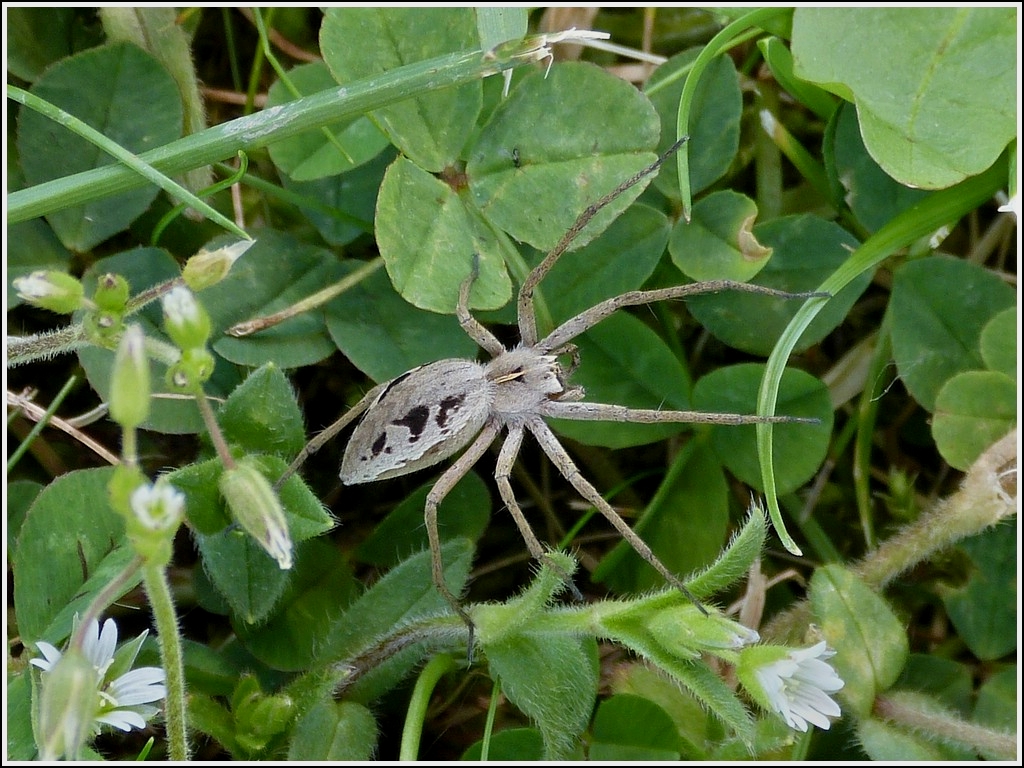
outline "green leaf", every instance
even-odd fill
[[[864,147],[856,111],[850,104],[844,104],[836,115],[834,129],[832,133],[833,143],[831,171],[843,191],[843,199],[864,226],[871,232],[877,231],[897,215],[907,210],[928,195],[926,191],[905,186],[896,181],[881,168]]]
[[[824,638],[837,654],[830,662],[846,685],[839,694],[859,717],[864,717],[871,711],[876,695],[888,689],[899,676],[907,659],[908,643],[903,624],[886,602],[849,571],[839,565],[827,565],[816,570],[811,580],[810,591],[811,610]]]
[[[524,7],[504,7],[482,6],[475,9],[481,50],[489,51],[500,43],[525,36],[528,29],[528,9]]]
[[[275,607],[283,594],[291,577],[290,571],[280,569],[277,563],[256,541],[241,530],[229,528],[211,535],[195,534],[206,573],[220,595],[225,598],[233,615],[241,622],[253,624],[263,621]]]
[[[327,328],[336,345],[354,365],[375,381],[385,381],[426,363],[447,358],[475,358],[478,345],[462,330],[455,316],[437,314],[416,308],[398,295],[385,274],[379,270],[326,305]]]
[[[995,672],[983,683],[978,691],[973,714],[973,720],[989,727],[999,728],[1012,732],[1017,722],[1017,711],[1019,673],[1016,665],[1010,665]]]
[[[338,82],[344,84],[447,53],[476,49],[478,45],[475,16],[470,8],[371,8],[335,7],[327,10],[320,32],[320,47],[325,62]],[[440,172],[458,159],[467,137],[471,134],[482,104],[481,86],[478,81],[429,93],[409,93],[409,98],[370,113],[371,117],[405,156],[427,171]]]
[[[7,482],[5,503],[6,509],[7,554],[9,561],[14,560],[19,532],[31,505],[44,487],[41,483],[27,480],[16,480]]]
[[[830,444],[833,421],[832,405],[827,388],[818,378],[798,369],[786,369],[781,379],[776,411],[778,415],[821,419],[821,424],[776,424],[773,430],[773,453],[778,493],[783,494],[793,491],[813,477],[825,458]],[[727,413],[752,413],[765,368],[762,364],[749,363],[718,369],[701,378],[694,387],[693,399],[694,407],[704,411]],[[764,490],[756,445],[756,429],[754,425],[732,426],[711,426],[711,443],[721,462],[736,477],[757,490]]]
[[[5,21],[7,46],[7,70],[16,77],[29,82],[36,80],[48,66],[70,55],[78,49],[100,41],[88,39],[80,14],[72,7],[9,7]]]
[[[944,383],[936,398],[932,428],[937,447],[945,460],[953,467],[966,471],[989,446],[1008,433],[1016,425],[1019,403],[1016,381],[1006,374],[993,371],[969,371],[957,374]]]
[[[563,255],[543,280],[537,292],[542,296],[556,323],[564,321],[604,300],[642,287],[658,265],[669,238],[669,222],[664,213],[639,203],[630,207],[599,236],[586,246]]]
[[[67,606],[76,600],[80,610],[108,583],[116,571],[109,566],[116,561],[123,567],[131,558],[124,558],[122,553],[130,550],[125,536],[123,519],[109,506],[107,485],[113,473],[111,468],[72,471],[55,479],[36,497],[21,528],[13,569],[17,576],[14,585],[14,607],[21,639],[27,645],[43,640],[58,646],[70,633],[72,616],[66,613]],[[142,577],[129,579],[112,599],[117,599],[134,587]],[[95,576],[102,568],[105,578],[101,583]],[[65,616],[62,622],[55,621],[61,614]]]
[[[695,194],[709,187],[728,171],[738,151],[743,103],[737,71],[729,56],[718,56],[708,65],[700,79],[690,108],[691,120],[687,130],[691,155],[689,163],[691,189]],[[653,72],[645,87],[645,91],[658,111],[661,125],[661,137],[657,151],[664,152],[678,138],[677,131],[679,104],[686,77],[701,49],[694,48],[672,57]],[[655,183],[662,193],[674,199],[679,199],[678,169],[674,161],[665,164]]]
[[[1016,304],[1014,290],[993,273],[965,260],[935,256],[906,263],[894,273],[891,302],[893,353],[900,377],[914,398],[929,411],[934,411],[936,398],[943,385],[957,373],[985,368],[980,351],[980,337],[986,324],[1001,311]],[[951,300],[951,285],[956,287],[955,300]]]
[[[32,702],[31,667],[27,667],[21,674],[14,675],[7,672],[5,691],[5,754],[8,761],[29,761],[38,759],[38,753],[33,732],[32,719],[33,706]]]
[[[590,64],[566,63],[554,66],[546,78],[543,70],[527,74],[493,113],[472,148],[466,168],[471,199],[489,221],[516,239],[546,252],[555,246],[583,210],[656,159],[651,151],[657,143],[658,119],[649,101],[631,85]],[[606,228],[642,191],[647,182],[642,182],[629,189],[595,216],[572,245],[580,248]],[[581,130],[565,131],[565,125],[587,126]]]
[[[940,657],[921,653],[910,653],[906,666],[894,687],[906,691],[912,691],[934,696],[939,703],[962,714],[968,714],[973,696],[972,670],[969,665]]]
[[[1019,605],[1015,576],[1017,558],[1018,522],[1014,519],[966,539],[958,545],[971,559],[975,571],[961,588],[944,592],[942,596],[947,612],[959,635],[974,655],[983,660],[996,660],[1015,649],[1017,642],[1016,630]]]
[[[272,363],[268,363],[252,373],[231,393],[218,412],[218,421],[227,440],[250,452],[268,453],[291,460],[305,445],[305,437],[302,414],[296,402],[294,391],[281,370]]]
[[[596,713],[591,731],[590,760],[625,762],[630,761],[676,761],[680,759],[678,732],[671,718],[658,704],[639,696],[620,694],[601,702]]]
[[[1016,133],[1016,73],[1017,47],[1014,11],[1008,8],[832,8],[797,8],[793,23],[793,51],[797,74],[856,103],[865,143],[870,153],[892,177],[909,186],[933,189],[946,188],[991,166]]]
[[[684,576],[708,565],[719,555],[724,544],[729,520],[726,482],[720,463],[705,443],[689,442],[674,460],[654,497],[639,517],[633,528],[647,542],[658,559],[674,573]],[[621,540],[593,572],[592,580],[603,583],[619,594],[635,594],[664,586],[664,578],[639,556],[627,542]]]
[[[856,240],[838,225],[811,215],[798,215],[773,220],[754,226],[753,236],[765,247],[772,249],[772,257],[750,282],[786,291],[813,291],[846,261],[857,246]],[[753,354],[767,355],[804,302],[733,292],[693,296],[687,303],[690,312],[712,335],[730,346]],[[841,323],[871,280],[871,272],[864,272],[855,278],[826,304],[801,336],[796,348],[802,350],[816,344]]]
[[[510,702],[531,719],[542,734],[545,746],[545,760],[563,759],[570,755],[589,720],[596,696],[598,679],[593,642],[565,635],[531,635],[514,635],[486,646],[486,653],[492,677],[500,680],[503,692]]]
[[[765,265],[772,251],[759,243],[751,230],[757,215],[756,203],[743,195],[727,189],[706,196],[694,206],[690,223],[680,219],[673,230],[669,248],[673,261],[682,272],[695,281],[725,279],[746,282],[756,275]]]
[[[544,742],[540,731],[535,728],[524,727],[522,728],[509,728],[498,732],[491,735],[489,743],[488,760],[519,763],[544,760]],[[461,760],[466,761],[479,761],[482,757],[482,741],[478,741],[467,749],[462,755]]]
[[[186,496],[186,516],[191,527],[199,534],[211,535],[221,531],[231,523],[231,518],[220,495],[218,481],[224,467],[219,458],[214,458],[206,461],[190,464],[166,474],[165,478]]]
[[[364,115],[328,128],[335,141],[329,141],[323,130],[312,130],[272,144],[268,148],[272,159],[279,169],[295,181],[309,181],[344,173],[372,159],[388,145],[387,137]],[[295,67],[287,73],[289,80],[301,95],[309,95],[336,87],[337,84],[324,62],[316,62]],[[266,108],[272,108],[296,99],[282,81],[278,80],[269,88]]]
[[[130,285],[133,295],[180,276],[177,264],[164,250],[155,248],[136,248],[97,261],[88,269],[83,277],[87,295],[92,295],[98,276],[107,273],[123,275]],[[165,381],[167,366],[151,359],[150,376],[152,394],[150,415],[142,427],[167,434],[186,434],[204,430],[204,424],[194,400],[171,391]],[[113,351],[88,346],[78,350],[78,356],[91,384],[105,401],[109,399],[110,381],[114,358]],[[205,393],[212,398],[224,398],[240,381],[239,372],[233,367],[218,359],[213,376],[204,386]],[[163,331],[163,317],[160,302],[153,302],[137,313],[129,316],[128,322],[141,324],[146,336],[170,343]],[[210,305],[205,300],[201,300],[206,308]]]
[[[369,709],[355,702],[326,700],[320,702],[299,718],[295,725],[288,751],[288,760],[306,763],[313,761],[367,761],[373,757],[377,743],[377,727],[375,719]]]
[[[1004,373],[1016,380],[1018,368],[1017,347],[1017,307],[1009,307],[993,317],[983,328],[980,337],[980,352],[987,368]]]
[[[786,42],[778,37],[767,37],[757,40],[758,46],[776,81],[792,96],[799,102],[815,113],[821,120],[828,121],[841,103],[826,91],[796,76],[793,70],[793,56]]]
[[[890,763],[896,761],[938,762],[947,758],[942,748],[924,735],[911,733],[887,722],[871,717],[858,720],[856,733],[858,741],[871,760]]]
[[[579,349],[580,367],[573,375],[572,384],[584,386],[587,401],[615,404],[638,408],[686,409],[690,405],[683,390],[687,376],[681,364],[661,338],[639,319],[629,314],[619,313],[608,318],[575,341]],[[619,448],[654,442],[681,431],[685,425],[680,423],[646,424],[607,422],[584,422],[553,418],[551,422],[560,434],[587,444]]]
[[[239,365],[258,366],[271,361],[284,369],[312,364],[329,356],[336,349],[325,328],[322,312],[304,312],[277,325],[244,338],[237,338],[220,335],[228,328],[237,323],[280,311],[343,277],[344,273],[336,257],[324,249],[309,245],[285,233],[265,229],[258,231],[256,243],[235,263],[225,279],[198,294],[198,298],[209,313],[214,329],[213,348],[218,354]]]
[[[303,542],[297,549],[292,576],[276,610],[261,624],[254,625],[236,621],[233,626],[244,646],[259,660],[273,669],[289,671],[301,671],[309,667],[334,623],[357,594],[357,587],[349,562],[336,547],[320,538]]]
[[[33,84],[32,93],[79,118],[131,152],[141,153],[179,138],[182,127],[182,103],[174,81],[153,57],[131,44],[114,43],[77,54],[53,65]],[[23,108],[19,115],[17,146],[26,181],[33,185],[113,163],[114,159],[91,143],[31,109]],[[46,218],[63,244],[72,251],[86,251],[123,229],[142,214],[160,191],[151,186],[52,212]]]
[[[506,262],[518,257],[507,237],[490,229],[452,188],[403,157],[399,157],[386,172],[378,197],[376,222],[378,244],[394,287],[406,300],[418,307],[439,313],[454,313],[460,285],[470,273],[476,259],[479,264],[479,275],[470,294],[470,306],[479,309],[494,309],[504,305],[511,296],[511,283],[504,266]]]
[[[430,482],[417,489],[392,510],[359,545],[355,554],[360,561],[384,568],[393,567],[412,553],[425,549],[429,545],[423,517],[426,497],[435,483]],[[490,518],[491,500],[486,483],[472,470],[456,484],[438,507],[439,530],[442,542],[460,537],[476,542],[487,527]]]

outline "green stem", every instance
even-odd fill
[[[10,473],[35,439],[46,426],[62,402],[77,382],[77,378],[72,375],[58,393],[46,410],[42,418],[37,421],[23,441],[17,447],[8,459],[6,472]]]
[[[208,399],[202,388],[197,386],[197,390],[194,394],[197,404],[214,447],[225,469],[233,469],[236,464],[214,414]]]
[[[122,571],[107,582],[101,591],[97,593],[81,616],[76,633],[72,636],[69,645],[82,649],[85,628],[93,621],[98,621],[103,611],[124,593],[126,586],[143,565],[144,561],[140,556],[135,556],[125,567]]]
[[[440,654],[433,657],[423,668],[416,682],[408,708],[402,735],[399,760],[404,761],[417,761],[422,730],[432,692],[443,675],[456,667],[453,658],[447,654]]]
[[[192,193],[155,169],[137,155],[125,149],[90,126],[72,115],[29,92],[12,85],[7,85],[7,97],[40,113],[85,139],[117,159],[132,172],[164,190],[174,198],[201,212],[210,219],[244,239],[252,239],[230,220]]]
[[[458,52],[408,65],[216,126],[144,153],[139,159],[163,173],[173,175],[234,156],[240,150],[248,152],[319,127],[351,118],[421,93],[479,79],[533,61],[521,51],[528,49],[531,37],[511,48],[500,58],[486,57],[480,51]],[[115,165],[90,170],[13,192],[8,197],[8,225],[46,215],[55,211],[123,192],[143,185],[146,181],[128,168]]]
[[[888,721],[920,733],[930,740],[935,740],[971,748],[998,760],[1013,760],[1018,751],[1016,734],[997,730],[966,721],[954,714],[929,708],[913,694],[902,695],[898,694],[878,696],[874,704],[874,713]]]
[[[162,662],[165,673],[166,694],[165,703],[165,718],[169,759],[176,762],[187,761],[189,757],[184,667],[177,619],[165,570],[161,566],[147,565],[144,570],[144,584],[154,616]]]

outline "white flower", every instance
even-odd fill
[[[154,485],[142,484],[131,494],[130,505],[137,519],[146,528],[153,531],[175,529],[182,518],[186,500],[184,495],[167,482],[158,482]]]
[[[92,733],[98,733],[100,724],[110,725],[123,731],[144,728],[147,720],[157,713],[157,708],[148,705],[165,697],[164,672],[160,667],[145,667],[129,670],[148,632],[123,645],[115,652],[118,634],[117,627],[113,619],[106,619],[101,632],[98,621],[94,620],[85,628],[82,645],[82,654],[96,672],[95,707],[94,712],[74,714],[88,716],[93,722]],[[32,659],[30,663],[43,671],[43,686],[47,684],[48,675],[62,659],[63,653],[45,641],[39,641],[36,645],[43,658]]]
[[[199,315],[199,307],[192,292],[188,288],[179,285],[171,289],[162,299],[163,312],[172,320],[182,323],[195,321]]]
[[[822,641],[810,648],[791,650],[783,657],[759,666],[752,672],[764,693],[770,707],[783,717],[787,725],[795,730],[806,732],[809,723],[827,731],[831,725],[827,717],[838,717],[841,713],[840,707],[827,695],[842,689],[844,684],[835,671],[825,660],[836,654]]]

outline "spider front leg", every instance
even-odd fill
[[[676,575],[663,565],[647,544],[630,527],[602,496],[592,484],[584,478],[569,455],[544,421],[538,417],[527,422],[527,427],[537,440],[543,450],[561,473],[585,500],[593,504],[628,542],[637,554],[653,567],[674,587],[690,600],[704,615],[708,615],[707,611]]]
[[[441,557],[441,544],[438,527],[438,506],[452,489],[468,472],[482,456],[499,432],[500,426],[494,422],[488,422],[466,451],[441,475],[428,494],[426,499],[424,515],[431,555],[432,579],[437,590],[467,626],[468,630],[467,650],[469,661],[472,662],[474,653],[475,625],[459,599],[450,591],[445,581],[443,563]]]
[[[471,288],[479,273],[479,255],[474,253],[470,273],[460,286],[459,297],[456,309],[456,314],[461,327],[475,342],[493,357],[498,355],[505,351],[503,346],[499,340],[478,321],[473,317],[469,310],[469,297]]]
[[[559,573],[563,581],[569,588],[576,600],[583,601],[583,595],[572,581],[570,575],[563,572],[548,556],[546,550],[537,538],[525,517],[515,497],[509,478],[522,443],[524,431],[522,425],[512,425],[498,455],[495,470],[495,479],[501,498],[512,516],[525,542],[530,553],[535,560],[546,562]]]

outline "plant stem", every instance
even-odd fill
[[[1000,760],[1012,760],[1017,753],[1017,740],[1016,735],[968,722],[951,713],[930,709],[920,705],[913,694],[879,696],[874,703],[874,713],[888,721],[920,733],[930,739],[962,746],[966,745]]]
[[[81,649],[84,638],[84,629],[94,620],[98,622],[99,617],[106,608],[122,595],[126,585],[138,570],[142,567],[144,562],[141,556],[136,555],[125,567],[122,571],[110,580],[95,596],[81,617],[78,626],[77,630],[71,639],[69,645]]]
[[[423,668],[416,682],[408,708],[402,735],[399,760],[404,761],[413,761],[417,760],[422,729],[431,695],[437,683],[443,675],[455,667],[455,662],[449,654],[440,654],[433,657]]]
[[[144,570],[144,584],[154,616],[166,684],[165,717],[169,756],[172,761],[179,762],[189,760],[184,668],[177,619],[165,570],[159,566],[147,564]]]

